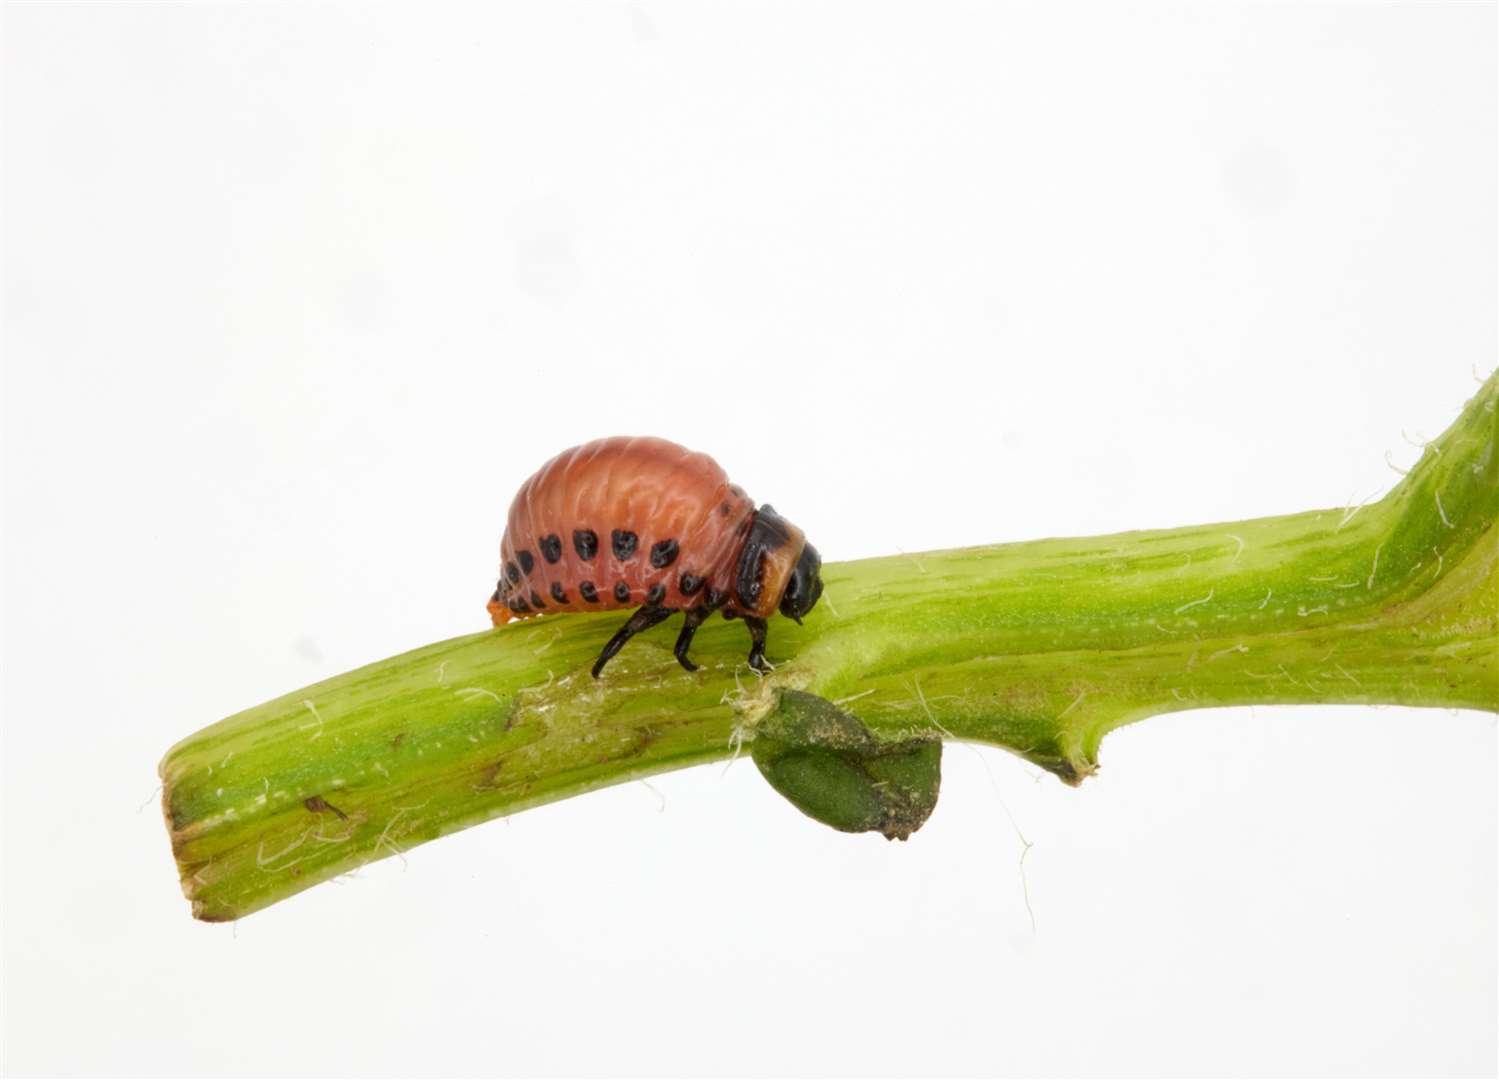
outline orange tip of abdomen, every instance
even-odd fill
[[[493,626],[498,628],[514,618],[513,613],[502,603],[493,599],[486,605],[491,617]]]

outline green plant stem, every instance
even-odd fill
[[[164,809],[185,892],[201,920],[236,919],[338,874],[485,820],[630,779],[729,757],[788,687],[836,700],[883,740],[939,735],[1005,747],[1075,784],[1095,769],[1100,739],[1115,727],[1158,713],[1229,704],[1380,703],[1499,710],[1499,466],[1496,462],[1496,374],[1394,490],[1378,503],[1224,524],[973,548],[827,565],[825,600],[803,627],[777,619],[768,655],[778,667],[763,679],[747,669],[742,626],[719,623],[702,629],[693,653],[703,669],[689,675],[671,657],[674,626],[643,633],[594,681],[588,667],[621,615],[547,617],[434,644],[305,688],[221,721],[176,744],[161,763]]]

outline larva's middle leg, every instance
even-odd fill
[[[706,606],[699,606],[687,610],[684,617],[684,623],[675,646],[674,654],[683,668],[690,672],[698,670],[698,666],[689,659],[687,653],[697,629],[708,617],[711,612]]]

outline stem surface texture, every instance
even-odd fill
[[[819,695],[858,717],[872,737],[894,744],[948,737],[1006,747],[1073,784],[1095,770],[1101,737],[1125,723],[1176,710],[1249,704],[1360,703],[1499,709],[1499,466],[1496,462],[1496,373],[1393,491],[1377,503],[1224,524],[1000,545],[825,565],[825,600],[803,627],[779,619],[768,655],[776,670],[763,678],[744,665],[741,626],[705,624],[695,643],[699,672],[685,673],[672,658],[673,626],[642,633],[595,681],[588,668],[621,619],[619,613],[545,617],[433,644],[325,681],[227,718],[174,745],[160,764],[164,810],[185,893],[200,920],[236,919],[336,875],[474,824],[566,796],[736,754],[788,689]]]

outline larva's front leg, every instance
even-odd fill
[[[764,650],[766,642],[767,624],[765,619],[747,615],[742,617],[750,634],[752,644],[748,657],[748,662],[751,668],[762,673],[767,673],[772,669],[764,657]]]

